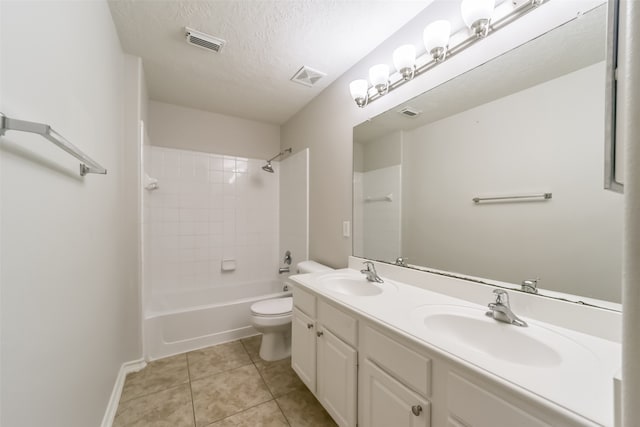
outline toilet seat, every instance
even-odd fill
[[[254,316],[271,317],[281,316],[291,314],[293,306],[293,297],[286,297],[284,298],[275,298],[257,302],[251,305],[251,311]]]

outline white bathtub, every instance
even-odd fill
[[[225,342],[258,334],[250,322],[250,307],[254,302],[269,298],[289,296],[292,292],[283,290],[285,285],[280,281],[270,281],[214,287],[207,289],[158,294],[154,295],[150,306],[145,314],[143,333],[147,357],[152,360]]]

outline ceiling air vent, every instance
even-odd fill
[[[226,41],[215,37],[192,29],[188,27],[185,27],[186,35],[186,40],[189,44],[212,51],[218,53],[220,52]]]
[[[421,114],[421,111],[416,109],[412,107],[407,106],[398,111],[401,115],[412,118],[416,117]]]
[[[326,76],[326,73],[318,71],[306,66],[302,66],[294,75],[290,80],[296,83],[298,83],[309,87],[313,87],[322,77]]]

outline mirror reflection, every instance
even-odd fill
[[[605,90],[605,29],[606,13],[605,4],[560,27],[354,128],[354,256],[394,263],[401,256],[411,265],[510,283],[519,288],[523,280],[538,281],[539,293],[586,301],[590,298],[620,302],[620,284],[623,196],[603,189]],[[551,198],[520,198],[473,202],[474,198],[539,195],[551,192]]]

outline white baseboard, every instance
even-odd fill
[[[137,360],[123,363],[120,369],[113,388],[101,425],[101,427],[111,427],[114,421],[115,417],[127,374],[132,372],[136,372],[144,368],[147,363],[144,359]]]

